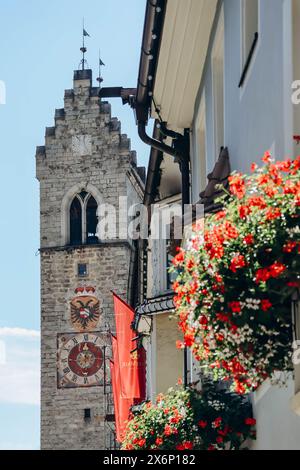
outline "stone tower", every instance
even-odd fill
[[[99,239],[99,209],[108,203],[116,209],[116,219],[119,224],[128,218],[126,212],[119,210],[119,197],[123,202],[128,199],[128,206],[141,201],[143,189],[142,172],[136,165],[136,153],[130,150],[130,142],[126,135],[121,135],[119,121],[112,117],[109,103],[99,101],[98,88],[92,87],[92,70],[79,70],[74,72],[74,82],[73,89],[65,91],[64,108],[55,110],[55,126],[46,128],[45,146],[37,147],[36,158],[37,177],[40,183],[41,327],[41,449],[105,449],[106,443],[104,381],[109,382],[108,367],[103,367],[110,352],[110,339],[107,331],[109,326],[114,332],[112,290],[128,299],[132,282],[135,253],[134,245],[126,233],[112,230]]]

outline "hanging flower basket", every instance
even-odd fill
[[[213,375],[216,380],[230,380],[233,384],[233,390],[239,393],[246,393],[255,389],[266,379],[272,377],[274,372],[291,370],[292,339],[291,296],[294,290],[299,288],[300,262],[300,232],[299,223],[300,201],[300,158],[275,163],[267,152],[263,159],[264,165],[260,169],[253,163],[251,175],[233,173],[229,179],[230,192],[221,197],[223,210],[205,218],[205,222],[196,224],[195,230],[186,250],[181,249],[172,262],[179,275],[174,285],[176,310],[184,339],[177,347],[190,346],[202,369]]]
[[[133,414],[127,425],[126,433],[122,445],[122,450],[147,450],[151,449],[164,450],[189,450],[193,449],[204,450],[239,450],[247,439],[255,439],[255,421],[252,417],[250,403],[242,397],[225,391],[215,389],[214,385],[206,383],[203,390],[199,392],[192,388],[182,389],[170,389],[167,394],[158,396],[155,403],[145,402]]]

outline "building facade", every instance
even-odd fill
[[[179,190],[188,190],[190,202],[202,204],[206,213],[214,208],[215,183],[226,183],[230,171],[250,172],[251,162],[259,163],[265,151],[270,150],[276,159],[291,158],[299,153],[295,136],[300,134],[300,106],[293,104],[292,96],[296,81],[300,79],[298,45],[300,20],[300,0],[158,0],[147,7],[143,49],[154,57],[148,65],[142,52],[139,81],[145,84],[145,76],[151,77],[144,95],[137,93],[139,128],[147,124],[147,113],[139,112],[140,106],[164,126],[160,136],[154,131],[154,139],[147,142],[152,147],[145,191],[152,193],[155,203],[173,204],[164,193],[166,187],[174,187],[168,196],[177,193],[180,182],[180,161],[174,151],[174,132],[183,135],[189,134],[189,183]],[[254,415],[257,421],[257,439],[252,446],[253,449],[300,449],[299,386],[299,371],[296,365],[294,374],[289,375],[286,387],[275,386],[266,381],[251,397]],[[169,371],[169,361],[176,358],[178,369],[172,374],[164,375],[169,379],[154,390],[149,381],[149,396],[175,385],[179,370],[183,373],[183,365],[176,355],[175,340],[161,358],[156,337],[169,337],[170,325],[156,319],[172,310],[172,305],[161,302],[167,293],[162,288],[158,289],[160,297],[156,303],[149,294],[157,286],[163,286],[168,262],[160,271],[161,280],[158,279],[156,249],[147,254],[148,272],[156,270],[156,278],[148,276],[148,299],[146,292],[138,313],[152,319],[152,329],[147,350],[152,351],[152,377],[162,376]],[[188,357],[189,381],[197,376],[197,365]],[[147,30],[157,31],[154,39],[147,35]],[[169,148],[158,145],[158,139],[168,144]],[[146,141],[144,133],[140,132],[142,139]],[[168,258],[164,255],[160,262]]]
[[[110,433],[106,423],[108,413],[112,413],[108,399],[110,387],[109,370],[106,363],[110,355],[110,331],[114,332],[112,289],[125,299],[130,300],[134,261],[136,255],[134,246],[127,234],[127,212],[120,209],[120,198],[130,205],[140,202],[143,194],[143,184],[137,169],[135,152],[131,151],[129,138],[121,134],[119,121],[111,116],[111,110],[108,102],[101,102],[98,95],[99,89],[92,86],[92,70],[79,70],[74,72],[74,88],[65,91],[64,108],[55,111],[55,127],[46,128],[45,146],[36,148],[36,171],[40,186],[41,327],[41,449],[104,449],[109,446]],[[108,209],[107,204],[115,209],[116,230],[111,224],[99,232],[99,222]]]

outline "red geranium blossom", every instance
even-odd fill
[[[244,205],[240,205],[238,209],[240,218],[245,219],[250,213],[251,215],[251,207]]]
[[[246,243],[248,245],[252,245],[254,242],[254,236],[251,234],[249,234],[245,236],[243,240],[245,244]]]
[[[203,429],[205,429],[206,428],[208,423],[206,422],[208,421],[201,420],[198,422],[198,426],[202,428]]]
[[[232,312],[236,313],[240,313],[241,311],[241,303],[238,301],[234,301],[229,303],[229,306],[232,311]]]
[[[212,425],[214,428],[218,428],[220,427],[222,422],[222,418],[220,417],[216,418],[213,422]]]
[[[261,307],[263,311],[267,311],[268,310],[272,307],[272,303],[267,299],[263,299],[262,301],[261,299]]]
[[[229,268],[233,273],[237,272],[237,269],[240,269],[246,266],[246,262],[244,256],[240,255],[236,255],[232,260]]]
[[[256,423],[256,419],[252,418],[246,418],[245,420],[245,424],[250,426],[254,426]]]
[[[275,219],[281,216],[281,210],[278,208],[269,208],[266,212],[266,220],[270,220],[270,221]]]
[[[234,175],[229,177],[229,181],[230,189],[231,193],[237,197],[238,199],[242,199],[245,195],[246,190],[245,185],[244,179],[240,173]]]
[[[271,162],[271,155],[269,151],[266,151],[264,154],[264,155],[262,159],[263,163],[268,164]]]

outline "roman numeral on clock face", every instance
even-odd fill
[[[88,341],[89,337],[88,334],[84,334],[84,341]]]
[[[70,372],[70,368],[69,367],[65,367],[67,368],[63,369],[63,373],[66,374],[68,374]]]

